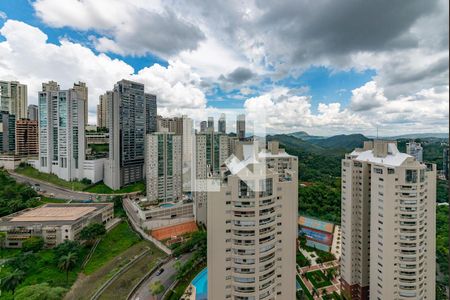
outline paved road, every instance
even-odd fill
[[[157,272],[153,273],[141,286],[137,291],[131,300],[160,300],[163,293],[157,296],[152,296],[149,289],[149,284],[159,280],[163,285],[166,291],[175,280],[175,277],[177,272],[174,266],[177,260],[173,259],[162,266],[164,272],[158,276],[156,274]],[[180,262],[183,263],[189,259],[192,255],[191,253],[181,256],[179,259]]]
[[[40,180],[38,180],[18,174],[17,173],[9,172],[10,176],[14,178],[17,182],[24,183],[28,183],[32,185],[39,183],[41,191],[45,191],[45,194],[48,195],[52,193],[54,194],[54,198],[59,199],[73,200],[76,201],[87,200],[89,199],[89,195],[85,193],[81,192],[67,190],[45,182]]]

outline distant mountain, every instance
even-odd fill
[[[297,138],[291,135],[283,134],[278,134],[274,135],[269,135],[265,138],[269,141],[275,140],[277,141],[285,147],[302,150],[303,151],[317,153],[322,152],[324,149],[321,147],[313,144],[309,141],[305,141],[299,138]]]
[[[409,134],[401,135],[397,136],[383,137],[383,139],[393,140],[398,139],[409,139],[428,138],[435,138],[448,139],[449,135],[448,133],[418,133],[416,134],[412,133],[414,134]]]
[[[369,138],[361,134],[351,134],[347,135],[338,135],[327,138],[311,140],[309,142],[318,146],[325,148],[344,149],[351,150],[355,148],[361,147],[363,146],[363,142],[369,140]]]
[[[306,141],[306,140],[317,139],[321,139],[325,137],[321,136],[313,136],[308,134],[307,132],[303,131],[298,131],[300,132],[296,132],[288,134],[288,135],[293,136],[297,138],[299,138]]]

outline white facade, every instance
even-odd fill
[[[101,159],[89,160],[85,160],[83,166],[83,177],[89,179],[92,183],[96,183],[102,181],[104,178],[104,167],[105,159],[103,158]]]
[[[266,158],[272,153],[266,153],[261,156],[250,156],[243,162],[238,162],[235,167],[226,168],[221,176],[220,191],[210,191],[207,195],[208,199],[207,218],[214,221],[208,222],[208,299],[266,299],[291,300],[296,298],[296,252],[298,201],[297,158],[284,153],[283,156],[292,162],[292,169],[283,169],[281,175],[278,170],[278,166],[271,168],[267,167]]]
[[[375,141],[365,143],[364,149],[356,149],[342,161],[342,241],[341,274],[343,293],[350,299],[435,299],[435,211],[436,189],[436,165],[426,165],[417,161],[413,156],[398,152],[395,142]]]
[[[148,201],[153,202],[181,200],[182,194],[182,137],[169,132],[157,132],[146,136],[146,146],[145,169],[146,167],[147,197]]]
[[[19,83],[18,81],[0,81],[0,111],[7,111],[10,115],[14,115],[16,119],[27,118],[28,112],[27,89],[27,85]]]
[[[75,89],[60,90],[56,82],[43,83],[43,91],[39,92],[38,96],[39,106],[39,170],[46,173],[52,173],[62,179],[69,181],[83,178],[83,167],[85,159],[85,100]]]

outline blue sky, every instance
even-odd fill
[[[437,25],[448,21],[448,0],[431,0],[426,4],[420,0],[414,5],[393,7],[389,2],[376,2],[369,12],[364,5],[356,5],[350,0],[326,3],[290,0],[260,6],[258,1],[241,2],[212,0],[190,6],[168,1],[46,0],[0,0],[0,9],[0,30],[0,77],[29,84],[29,102],[34,103],[41,81],[56,80],[65,86],[79,80],[87,81],[89,89],[89,122],[95,122],[97,98],[123,77],[145,83],[147,91],[157,94],[161,114],[169,115],[193,112],[202,119],[218,109],[246,109],[248,114],[262,112],[270,115],[268,127],[281,131],[304,130],[313,134],[324,134],[362,132],[373,135],[377,127],[388,133],[406,132],[445,131],[448,119],[448,29]],[[380,15],[375,12],[388,9],[405,11],[403,15]],[[64,61],[64,69],[49,68],[55,61]],[[350,31],[347,23],[354,18],[355,22]],[[25,36],[22,42],[16,36]],[[363,15],[364,23],[357,18]],[[46,42],[41,32],[47,36]]]

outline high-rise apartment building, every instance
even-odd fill
[[[201,121],[200,124],[200,132],[205,132],[207,128],[207,121]]]
[[[236,134],[239,139],[240,140],[241,140],[245,139],[246,125],[245,118],[245,114],[241,114],[237,116],[236,125]]]
[[[342,292],[346,299],[435,299],[435,218],[436,184],[436,166],[423,164],[410,155],[399,152],[395,142],[377,140],[365,142],[363,149],[356,149],[342,160],[342,187],[341,226],[342,236],[341,281]]]
[[[228,135],[214,133],[213,131],[196,134],[195,151],[195,177],[193,181],[195,188],[194,197],[196,221],[205,225],[207,222],[207,207],[206,180],[211,175],[219,172],[221,166],[230,155],[229,148]]]
[[[38,156],[39,152],[38,127],[38,120],[20,119],[16,121],[15,131],[16,139],[16,145],[15,151],[17,155],[22,156],[31,157]]]
[[[282,151],[257,154],[257,149],[252,149],[244,161],[231,162],[219,175],[220,183],[219,191],[208,191],[208,218],[214,221],[208,223],[207,241],[208,287],[208,299],[264,299],[291,300],[296,298],[296,253],[298,202],[297,158],[289,155]],[[277,165],[269,166],[265,161],[270,158],[284,159],[292,163],[289,169]]]
[[[423,162],[423,149],[420,143],[412,142],[408,142],[410,143],[406,143],[406,153],[414,157],[417,161],[422,162]]]
[[[218,132],[221,133],[225,134],[226,132],[226,118],[225,114],[221,114],[221,115],[218,121]]]
[[[166,131],[174,133],[178,135],[182,135],[183,133],[183,118],[181,117],[174,117],[166,118],[158,115],[157,120],[157,130],[158,132],[162,131]]]
[[[146,167],[147,197],[148,201],[154,202],[180,200],[182,196],[182,136],[166,132],[158,132],[146,135],[146,160],[145,169]]]
[[[214,131],[214,117],[208,117],[207,126],[208,130],[210,130]]]
[[[99,96],[99,103],[97,106],[97,127],[103,128],[107,128],[109,127],[108,122],[109,122],[108,117],[108,104],[112,103],[113,92],[112,91],[108,91],[104,94]]]
[[[448,180],[449,178],[449,170],[450,166],[449,161],[449,148],[448,146],[444,148],[443,153],[443,173],[446,179]]]
[[[0,111],[0,153],[13,153],[15,150],[15,116],[10,114],[5,111]]]
[[[146,93],[145,95],[145,99],[146,125],[146,133],[152,133],[157,131],[157,99],[156,95]]]
[[[60,178],[66,180],[83,179],[83,166],[85,159],[85,104],[86,100],[83,94],[73,88],[66,90],[60,90],[59,85],[53,81],[42,84],[42,91],[38,93],[39,117],[38,123],[39,127],[39,168],[42,172],[55,174]]]
[[[76,91],[78,95],[77,96],[78,98],[84,101],[84,114],[85,128],[88,124],[88,110],[89,112],[88,105],[88,89],[85,82],[78,82],[78,83],[74,83],[73,90],[75,90]]]
[[[14,115],[16,119],[27,118],[27,107],[28,103],[27,94],[27,85],[19,83],[18,81],[0,81],[0,111],[7,111],[10,115]]]
[[[144,177],[144,149],[146,126],[146,121],[144,85],[139,83],[126,80],[122,80],[115,84],[111,101],[108,105],[109,153],[109,157],[105,164],[105,177],[104,181],[106,185],[115,190],[119,189],[124,186],[135,182],[142,181]]]
[[[28,106],[27,117],[28,119],[33,121],[37,121],[38,119],[38,106],[36,105],[31,104]]]

